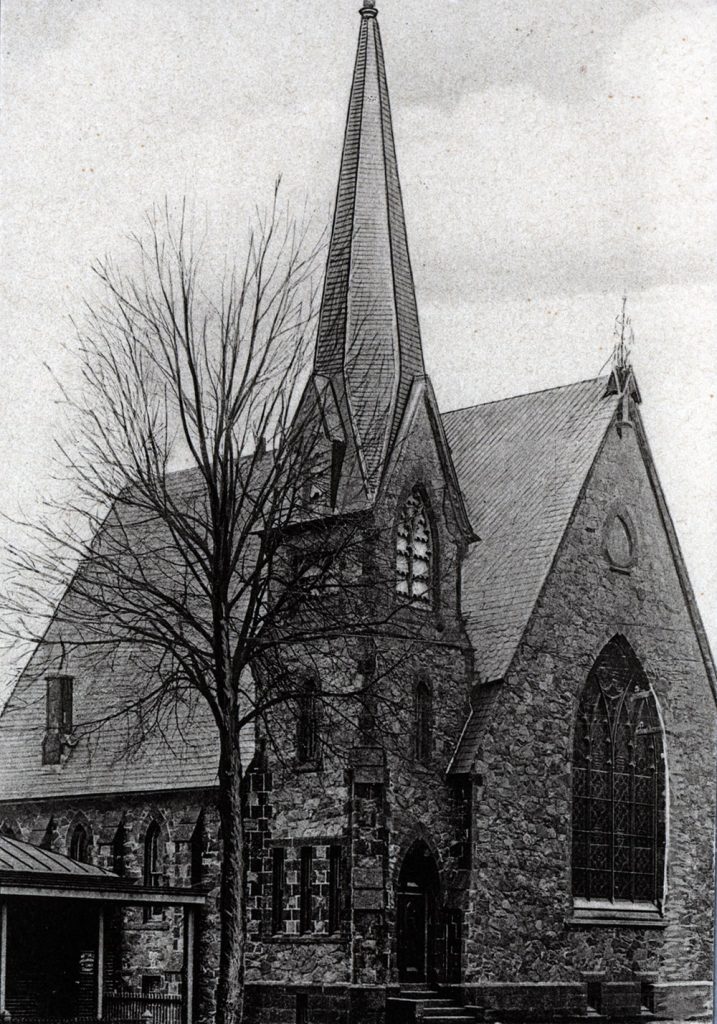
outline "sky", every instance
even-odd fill
[[[447,409],[596,376],[610,357],[615,318],[627,293],[636,336],[633,354],[647,430],[713,647],[717,647],[717,438],[715,332],[717,317],[717,147],[713,109],[717,86],[717,5],[699,0],[500,0],[378,0],[426,362],[442,408]],[[2,194],[0,201],[0,310],[2,394],[0,405],[0,514],[30,516],[54,487],[51,459],[64,414],[53,379],[72,372],[62,346],[73,342],[71,319],[90,290],[92,259],[119,251],[153,202],[188,196],[218,237],[239,238],[255,204],[266,204],[279,173],[290,201],[307,202],[322,224],[331,214],[359,22],[356,0],[3,0],[1,12]],[[5,522],[0,538],[16,535]]]

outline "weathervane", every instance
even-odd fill
[[[630,359],[632,347],[634,343],[634,332],[631,319],[626,312],[627,296],[623,296],[622,312],[616,319],[614,334],[616,340],[613,351],[613,368],[622,381],[630,368]]]

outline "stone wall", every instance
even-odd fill
[[[162,869],[167,885],[185,887],[192,882],[192,839],[201,813],[205,827],[200,880],[211,887],[217,881],[220,858],[217,844],[218,822],[211,793],[204,791],[159,795],[150,801],[141,796],[117,794],[103,798],[44,801],[21,804],[5,804],[0,807],[0,824],[18,838],[68,856],[72,832],[77,824],[83,824],[90,838],[89,862],[112,871],[115,867],[113,845],[120,823],[124,828],[124,876],[129,880],[143,880],[144,838],[149,822],[157,821],[161,831]],[[106,932],[106,990],[142,992],[143,983],[158,993],[177,994],[181,993],[184,949],[182,908],[162,907],[145,912],[140,906],[112,910],[108,916]],[[197,975],[198,1008],[205,1013],[211,1009],[211,998],[216,982],[218,944],[217,886],[208,893],[207,907],[197,915],[195,971]]]
[[[419,417],[376,511],[363,528],[370,550],[357,571],[374,576],[394,637],[343,637],[340,665],[329,645],[311,652],[316,672],[338,693],[371,693],[371,705],[344,703],[324,713],[322,754],[311,764],[297,764],[295,708],[277,708],[247,788],[247,1009],[253,1024],[319,1020],[379,1024],[387,991],[397,982],[396,891],[401,864],[414,842],[424,842],[438,866],[441,904],[463,937],[461,993],[495,1015],[569,1017],[583,1014],[591,998],[614,1016],[634,1011],[649,998],[663,1016],[673,1008],[704,1006],[711,973],[715,718],[714,702],[634,430],[611,431],[579,504],[510,671],[493,703],[469,789],[456,792],[446,774],[467,714],[474,669],[460,614],[458,582],[462,549],[426,417]],[[669,842],[664,919],[648,925],[587,925],[573,919],[570,873],[573,733],[577,704],[591,666],[605,644],[618,633],[626,638],[640,659],[661,708],[667,756]],[[218,824],[212,791],[161,795],[68,799],[2,806],[0,819],[23,839],[65,853],[75,823],[87,825],[92,862],[112,867],[112,842],[121,821],[126,831],[124,858],[127,877],[142,877],[144,836],[151,821],[161,824],[165,879],[174,886],[191,884],[192,840],[202,810],[205,830],[200,879],[211,887],[219,873]],[[143,976],[158,975],[163,991],[179,990],[183,940],[181,914],[168,908],[153,916],[131,908],[122,912],[121,940],[108,958],[108,983],[140,989]],[[418,484],[432,513],[437,571],[432,607],[405,609],[379,586],[394,570],[396,508]],[[198,925],[195,966],[200,1020],[209,1020],[217,977],[218,913],[216,886]],[[604,554],[604,523],[617,504],[626,511],[637,537],[637,562],[627,571],[616,571]],[[416,756],[414,694],[418,677],[430,680],[434,717],[429,757]],[[341,901],[338,928],[329,928],[331,850],[340,849]],[[301,917],[301,850],[311,851],[309,920]],[[276,850],[283,850],[281,914],[273,905]],[[302,660],[293,651],[282,668],[297,672]],[[466,828],[466,800],[472,809],[472,829]]]
[[[403,857],[414,842],[424,840],[433,854],[440,872],[443,904],[459,904],[463,894],[459,862],[465,815],[445,775],[467,715],[472,677],[472,655],[459,614],[458,583],[463,540],[458,535],[427,416],[420,410],[376,509],[362,527],[368,548],[358,569],[368,598],[367,618],[378,623],[369,637],[347,633],[339,649],[314,643],[308,659],[327,693],[370,693],[370,707],[327,697],[322,712],[323,749],[319,764],[298,765],[294,708],[281,707],[272,714],[266,748],[265,792],[251,794],[250,820],[255,817],[251,885],[252,942],[247,970],[248,982],[270,986],[314,980],[329,985],[383,986],[396,980],[395,889]],[[432,517],[434,568],[432,603],[407,608],[395,594],[396,512],[417,486]],[[340,936],[327,936],[320,876],[327,845],[333,842],[344,848],[348,889]],[[301,848],[312,849],[315,871],[313,904],[317,915],[309,934],[297,934],[298,898],[297,869]],[[416,757],[414,695],[418,678],[430,683],[433,715],[430,752],[424,763]],[[285,850],[286,889],[282,933],[271,935],[271,855],[277,847]],[[284,669],[292,674],[303,670],[300,650],[284,656]]]
[[[715,786],[715,711],[714,700],[634,428],[610,431],[576,511],[517,656],[503,684],[475,766],[483,784],[476,798],[473,878],[468,919],[466,974],[467,981],[573,981],[595,971],[606,984],[643,978],[666,982],[709,981],[712,976],[712,856]],[[668,850],[663,928],[571,925],[571,758],[577,703],[591,666],[606,643],[618,633],[625,637],[639,658],[658,701],[664,725],[668,781]],[[628,571],[616,571],[604,554],[604,523],[617,504],[631,519],[636,536],[636,562]]]

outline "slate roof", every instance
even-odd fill
[[[218,749],[215,727],[208,708],[198,697],[190,706],[182,705],[169,711],[162,721],[161,730],[149,729],[140,745],[137,741],[134,721],[128,722],[121,712],[147,684],[121,656],[101,675],[86,676],[78,669],[74,684],[74,703],[78,720],[85,721],[108,719],[96,727],[79,725],[77,746],[68,750],[63,765],[41,765],[42,743],[45,731],[45,682],[36,672],[23,676],[0,718],[0,800],[71,796],[80,793],[89,795],[113,792],[153,792],[209,787],[216,784]],[[251,744],[247,736],[245,758],[251,757]]]
[[[74,677],[73,700],[76,744],[67,748],[62,765],[41,765],[41,753],[46,724],[45,709],[48,648],[37,650],[10,696],[0,718],[0,800],[7,800],[120,792],[147,792],[210,787],[216,784],[219,750],[215,725],[205,701],[196,693],[182,694],[180,700],[170,702],[143,724],[138,715],[126,713],[153,685],[141,650],[123,647],[101,661],[82,651],[72,654],[67,672]],[[146,572],[175,572],[172,546],[167,543],[160,521],[131,507],[122,518],[134,553],[144,551]],[[168,490],[176,502],[191,502],[197,494],[196,470],[173,473],[168,479]],[[73,626],[71,613],[49,627],[48,640],[57,631],[69,642]],[[253,731],[247,728],[243,734],[243,756],[247,764],[253,753]],[[72,601],[71,589],[62,600]],[[102,530],[96,542],[102,545]]]
[[[494,707],[496,703],[501,685],[499,681],[480,686],[472,701],[472,710],[457,747],[456,753],[449,767],[449,774],[469,774],[477,757],[483,737],[490,724]]]
[[[471,548],[464,570],[463,605],[480,675],[485,682],[503,677],[524,630],[586,476],[617,406],[615,395],[606,396],[607,377],[576,384],[447,413],[442,418],[471,521],[476,524],[482,540]],[[62,766],[42,766],[40,754],[45,725],[45,688],[41,663],[29,666],[0,719],[0,800],[112,792],[153,791],[206,787],[216,785],[217,743],[211,716],[200,698],[178,707],[163,721],[161,731],[151,730],[135,752],[127,756],[128,726],[119,720],[87,731]],[[76,672],[74,705],[83,721],[102,719],[148,685],[142,667],[125,651],[111,664],[87,674]],[[453,768],[457,772],[486,722],[490,707],[486,690],[467,725]],[[174,487],[191,489],[190,474],[177,474]],[[247,736],[245,763],[251,756],[251,738]]]
[[[376,10],[366,6],[361,12],[361,22],[320,315],[314,366],[315,372],[332,380],[342,409],[345,429],[354,433],[368,492],[375,493],[385,456],[396,435],[413,379],[424,374],[419,323],[398,171],[383,52]]]
[[[504,677],[538,597],[583,484],[617,407],[618,396],[606,393],[609,378],[603,377],[446,413],[442,417],[468,513],[482,540],[470,549],[463,572],[463,609],[476,655],[476,666],[484,682]]]
[[[99,867],[79,862],[72,859],[8,837],[0,836],[0,873],[8,872],[26,874],[42,874],[65,875],[76,877],[102,876],[113,878],[117,876]]]

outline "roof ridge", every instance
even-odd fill
[[[580,386],[580,385],[590,383],[596,383],[599,381],[608,381],[610,374],[601,375],[595,377],[591,377],[561,385],[537,389],[533,391],[523,392],[514,395],[510,395],[484,402],[479,402],[463,406],[453,409],[449,409],[440,413],[442,417],[456,413],[498,404],[519,399]]]

